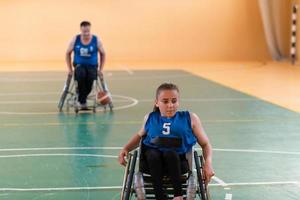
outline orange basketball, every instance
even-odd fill
[[[105,105],[109,104],[111,101],[110,95],[106,92],[102,91],[101,91],[99,92],[98,92],[97,96],[97,100],[98,104]]]

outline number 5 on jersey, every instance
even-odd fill
[[[170,127],[171,123],[164,123],[163,125],[163,129],[162,134],[167,135],[171,134],[170,133]]]

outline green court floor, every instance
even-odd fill
[[[140,128],[144,115],[152,110],[155,90],[157,86],[163,82],[173,82],[179,85],[181,92],[181,109],[193,111],[199,115],[212,144],[214,149],[213,165],[216,172],[216,176],[210,185],[212,199],[217,200],[225,199],[248,200],[284,200],[300,199],[300,133],[300,114],[225,87],[200,77],[195,76],[184,71],[133,71],[129,73],[125,71],[106,71],[105,75],[107,82],[112,93],[115,106],[115,112],[81,113],[77,115],[72,111],[61,113],[57,113],[57,104],[66,76],[64,72],[0,73],[0,82],[0,199],[18,200],[31,199],[70,199],[74,200],[97,199],[102,200],[119,199],[124,169],[118,165],[116,158],[120,149],[136,131]]]

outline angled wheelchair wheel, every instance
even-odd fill
[[[110,111],[113,111],[113,105],[111,101],[109,104]]]
[[[205,182],[203,178],[203,173],[202,169],[203,165],[203,157],[198,155],[197,151],[194,151],[194,156],[196,169],[197,173],[198,187],[198,192],[201,200],[208,200],[208,198],[206,188]]]
[[[63,107],[67,96],[69,92],[69,90],[71,83],[72,79],[72,75],[68,75],[68,76],[63,89],[63,92],[59,101],[58,106],[60,112],[62,112]]]
[[[132,157],[128,163],[129,167],[128,175],[126,179],[126,181],[124,187],[122,191],[123,195],[121,193],[121,199],[124,200],[129,200],[131,196],[133,191],[132,190],[133,180],[135,169],[136,162],[137,158],[137,154],[138,154],[137,150],[135,150]]]

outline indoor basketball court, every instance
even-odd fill
[[[249,200],[300,199],[300,145],[300,91],[300,70],[297,58],[297,25],[297,1],[278,1],[274,2],[245,0],[205,1],[137,1],[61,1],[59,5],[51,1],[15,1],[1,1],[0,14],[4,20],[0,40],[2,44],[0,51],[0,167],[0,199],[42,199],[107,200],[120,199],[125,168],[118,163],[118,153],[133,134],[140,129],[145,115],[153,110],[156,89],[161,83],[172,82],[180,87],[180,110],[190,110],[199,116],[213,148],[213,166],[215,174],[208,186],[211,200]],[[106,61],[104,65],[104,76],[113,104],[113,111],[100,107],[95,113],[90,110],[76,113],[73,108],[59,112],[58,105],[67,77],[67,69],[64,59],[67,46],[72,37],[79,33],[79,25],[82,20],[90,20],[92,33],[100,37],[106,53]],[[276,27],[268,27],[267,22],[277,23]],[[201,153],[201,148],[197,144],[196,149]],[[275,28],[277,34],[269,32]]]

